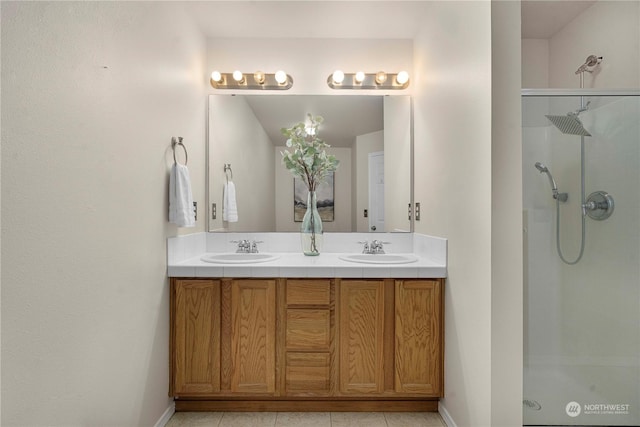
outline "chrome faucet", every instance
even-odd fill
[[[362,253],[365,254],[385,254],[384,247],[383,249],[383,244],[390,243],[377,240],[373,240],[370,244],[366,241],[362,242],[357,242],[364,245]]]
[[[251,249],[251,245],[249,241],[250,240],[244,239],[243,240],[237,241],[231,241],[234,243],[238,243],[236,253],[250,253]]]
[[[384,254],[385,252],[383,248],[383,244],[384,242],[378,240],[374,240],[371,242],[370,249],[370,253],[375,254]]]
[[[260,243],[264,243],[261,241],[250,241],[247,239],[242,239],[244,240],[236,241],[230,241],[233,243],[238,243],[236,253],[257,253],[259,252],[257,244]]]

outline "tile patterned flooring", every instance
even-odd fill
[[[307,427],[447,427],[438,413],[434,412],[176,412],[164,427]]]

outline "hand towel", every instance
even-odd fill
[[[193,199],[188,168],[184,165],[174,163],[170,173],[169,194],[169,222],[175,224],[180,227],[195,227],[195,214],[193,206]]]
[[[238,215],[236,199],[236,192],[234,183],[232,181],[228,181],[224,184],[223,207],[223,220],[229,222],[238,222]]]

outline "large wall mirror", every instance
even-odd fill
[[[207,230],[214,232],[286,232],[299,231],[300,223],[294,212],[295,201],[294,178],[281,162],[281,151],[285,149],[285,139],[280,130],[305,120],[307,113],[323,116],[324,121],[319,130],[319,136],[331,145],[330,152],[340,160],[340,165],[326,189],[326,199],[333,202],[332,218],[322,222],[325,232],[412,232],[412,223],[409,213],[409,205],[412,201],[412,137],[411,100],[409,96],[304,95],[209,95],[208,136]],[[225,195],[223,190],[227,180],[234,183],[237,221],[227,221],[225,217]],[[234,198],[226,201],[228,209]]]

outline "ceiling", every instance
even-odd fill
[[[290,127],[297,123],[305,120],[307,113],[324,117],[324,122],[319,128],[319,137],[333,147],[351,147],[356,136],[383,130],[383,96],[368,96],[300,95],[281,96],[275,95],[246,95],[245,97],[254,114],[269,136],[274,145],[284,145],[285,139],[281,132],[281,128]]]
[[[586,1],[561,0],[551,1],[539,1],[523,0],[521,3],[521,28],[522,38],[545,39],[549,39],[556,33],[589,7],[596,3],[596,0]]]

